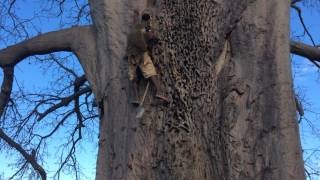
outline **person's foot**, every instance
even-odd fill
[[[157,98],[163,101],[168,102],[169,102],[169,100],[166,96],[165,93],[161,92],[157,92],[156,95]]]

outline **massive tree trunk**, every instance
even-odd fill
[[[219,180],[254,179],[300,180],[305,178],[296,118],[289,59],[289,0],[257,0],[209,1],[205,0],[173,1],[165,0],[149,2],[145,0],[91,0],[90,4],[96,33],[97,45],[97,61],[85,62],[84,67],[101,109],[99,150],[97,165],[97,179],[128,179],[137,180],[162,179],[167,180],[188,179],[192,180],[197,179]],[[160,32],[161,44],[154,52],[154,59],[163,84],[170,98],[170,103],[166,105],[160,104],[154,97],[154,89],[148,94],[145,104],[146,111],[142,120],[135,119],[135,108],[129,104],[130,90],[125,57],[126,40],[133,9],[142,10],[148,6],[152,6],[158,23],[157,28]],[[145,88],[141,83],[141,89]]]

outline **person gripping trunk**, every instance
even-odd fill
[[[137,22],[138,18],[134,17],[135,24],[130,32],[128,36],[128,45],[127,49],[128,61],[128,70],[129,78],[132,83],[133,87],[133,94],[134,98],[133,99],[132,104],[137,105],[139,104],[138,95],[138,80],[136,72],[137,68],[141,68],[140,69],[144,77],[144,78],[148,79],[152,81],[156,88],[156,97],[164,101],[169,101],[161,87],[160,82],[156,70],[149,53],[153,46],[159,42],[159,39],[155,35],[152,29],[151,24],[151,16],[145,12],[141,17],[141,22]],[[135,12],[135,17],[139,13]]]

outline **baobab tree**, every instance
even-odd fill
[[[74,95],[58,99],[58,103],[52,104],[40,103],[32,115],[40,121],[56,110],[74,102],[73,112],[77,115],[78,124],[73,132],[78,133],[80,138],[84,120],[79,106],[80,96],[93,92],[99,113],[99,145],[96,170],[96,179],[262,179],[305,179],[296,113],[295,97],[292,87],[292,81],[289,57],[290,52],[306,57],[317,65],[320,54],[318,48],[289,40],[289,10],[292,2],[283,0],[186,1],[112,0],[89,0],[90,14],[93,24],[73,27],[39,35],[0,50],[0,65],[4,73],[0,99],[0,117],[5,113],[5,107],[9,105],[15,66],[29,56],[40,55],[62,51],[72,52],[78,59],[84,71],[84,76],[76,76],[73,86]],[[142,119],[135,119],[136,108],[130,104],[131,89],[127,73],[126,42],[134,10],[142,11],[148,8],[156,20],[155,28],[159,33],[161,44],[153,50],[153,58],[162,82],[170,99],[169,104],[160,104],[153,96],[154,88],[148,95],[144,105],[146,110]],[[43,179],[47,178],[45,171],[37,161],[33,153],[25,150],[4,132],[0,130],[1,138],[20,152],[40,175]],[[143,81],[140,88],[144,89]],[[41,111],[40,105],[46,110]],[[73,139],[74,144],[79,139]]]

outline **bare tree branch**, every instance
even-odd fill
[[[17,0],[12,0],[10,3],[8,11],[9,14],[11,14],[11,10],[16,1]]]
[[[13,174],[8,180],[11,180],[16,176],[22,171],[25,169],[28,163],[28,161],[25,161],[25,162],[18,171],[15,171],[17,172]]]
[[[79,41],[82,41],[78,35],[84,36],[88,36],[86,29],[91,27],[89,26],[77,26],[71,28],[42,34],[30,39],[6,48],[1,50],[0,51],[0,66],[3,67],[7,65],[14,65],[18,63],[25,58],[34,55],[41,55],[61,51],[76,51]]]
[[[0,138],[2,139],[8,144],[19,152],[32,166],[39,174],[40,175],[42,180],[46,180],[46,173],[42,167],[42,166],[39,165],[33,156],[27,153],[21,146],[8,136],[6,135],[4,131],[0,128]]]
[[[79,128],[84,127],[83,120],[83,116],[80,110],[80,102],[79,98],[80,96],[74,98],[74,109],[76,113],[78,121]],[[84,74],[82,78],[79,78],[75,81],[74,86],[74,94],[75,94],[80,91],[81,84],[82,85],[86,80],[85,75],[84,77]]]
[[[74,155],[76,150],[76,146],[82,138],[82,135],[81,130],[82,126],[78,126],[76,127],[75,127],[72,133],[71,138],[71,139],[68,144],[69,144],[71,143],[71,147],[67,155],[64,159],[63,161],[62,158],[60,164],[60,168],[59,168],[54,176],[58,176],[59,178],[60,174],[60,173],[62,169],[66,164],[69,160],[71,157],[71,160]],[[78,131],[78,136],[75,138],[76,135],[75,135]]]
[[[301,0],[291,0],[291,5],[293,5],[297,3],[303,1]]]
[[[295,96],[296,109],[298,112],[300,116],[304,116],[304,110],[303,106],[301,102],[298,98],[299,97]]]
[[[75,114],[78,119],[74,127],[74,131],[70,135],[71,139],[67,143],[63,145],[67,152],[68,152],[66,157],[63,156],[65,151],[61,154],[61,158],[60,162],[59,169],[55,174],[60,174],[62,169],[64,169],[66,165],[76,168],[78,162],[74,160],[76,159],[75,154],[76,146],[80,141],[82,137],[82,127],[85,127],[84,122],[89,119],[95,118],[98,116],[90,116],[92,112],[86,112],[87,114],[83,114],[83,109],[79,108],[86,103],[82,104],[81,105],[80,101],[84,101],[80,96],[91,94],[91,88],[85,84],[87,80],[83,74],[81,77],[75,78],[73,82],[71,82],[71,86],[69,85],[67,86],[71,89],[73,87],[74,92],[71,96],[61,97],[58,95],[38,94],[41,100],[35,100],[36,104],[35,109],[36,109],[44,104],[45,108],[52,100],[58,102],[57,104],[53,104],[43,113],[51,114],[46,112],[50,110],[50,111],[54,112],[53,107],[57,108],[59,106],[64,107],[69,105],[73,101],[75,102],[75,106],[71,111],[63,113],[59,112],[59,116],[64,116],[55,126],[49,133],[45,135],[41,135],[37,133],[33,135],[33,132],[30,132],[31,138],[34,137],[40,138],[39,141],[34,149],[38,152],[40,147],[46,145],[46,139],[50,137],[61,128],[66,120],[70,118],[72,114]],[[33,114],[37,117],[39,117],[38,109],[34,111],[37,113],[33,113],[34,110],[25,118],[28,122]],[[24,170],[23,167],[26,168],[28,167],[21,166],[21,167],[13,176],[13,177]],[[24,128],[27,126],[18,124],[19,126]],[[26,98],[27,94],[25,94],[22,96]],[[26,121],[22,118],[20,118],[24,122]],[[34,96],[37,94],[33,94],[30,96]],[[30,144],[30,142],[26,142],[26,144]],[[62,105],[62,103],[69,103]],[[79,113],[81,118],[79,120]],[[76,171],[80,171],[77,168]],[[71,143],[71,147],[69,146]],[[70,162],[71,164],[67,164]],[[78,110],[78,112],[75,111]],[[58,120],[58,118],[55,119]]]
[[[45,117],[52,112],[53,112],[58,109],[64,106],[67,106],[71,101],[80,96],[91,91],[91,88],[87,87],[87,88],[82,89],[77,92],[74,94],[70,96],[64,98],[60,101],[61,102],[52,106],[44,112],[39,115],[38,121],[40,121]]]
[[[76,72],[69,68],[64,65],[60,62],[59,61],[53,54],[51,54],[49,55],[52,60],[61,68],[72,75],[76,78],[78,78],[78,74],[77,76]]]
[[[57,90],[52,96],[41,93],[43,92],[35,93],[39,96],[26,96],[26,93],[20,89],[21,93],[18,92],[19,97],[14,96],[14,99],[10,99],[14,77],[13,72],[15,65],[30,56],[47,54],[55,52],[64,51],[73,52],[80,61],[82,66],[89,66],[91,72],[95,72],[93,67],[90,63],[96,56],[96,49],[94,27],[89,25],[89,26],[72,27],[72,28],[42,34],[30,39],[29,36],[22,36],[15,40],[28,38],[29,39],[1,50],[0,51],[0,67],[3,69],[4,73],[0,96],[0,118],[11,119],[7,117],[13,117],[13,121],[5,122],[0,129],[0,138],[7,142],[8,146],[13,148],[22,154],[23,159],[15,164],[20,169],[10,178],[16,178],[30,169],[29,163],[33,168],[30,173],[33,175],[39,174],[42,179],[46,179],[46,172],[37,162],[42,162],[41,156],[36,157],[36,153],[46,153],[41,151],[45,149],[48,139],[46,139],[62,128],[70,128],[70,125],[63,125],[66,119],[70,119],[70,123],[75,125],[74,130],[70,136],[72,140],[68,140],[66,148],[61,153],[61,165],[57,173],[64,169],[64,166],[73,166],[77,175],[79,170],[76,166],[77,162],[75,155],[76,146],[82,137],[82,127],[84,127],[84,123],[90,123],[89,120],[97,118],[97,114],[95,110],[87,99],[92,97],[92,91],[88,84],[85,76],[78,76],[74,69],[69,67],[60,61],[53,58],[56,64],[65,71],[73,76],[65,78],[59,76],[60,84],[58,85]],[[13,21],[8,28],[4,29],[14,37],[17,36],[13,32],[18,31],[18,27],[24,29],[24,24],[16,24],[21,22],[14,5],[17,0],[8,0],[10,3],[5,10],[7,15]],[[78,11],[71,10],[69,19],[75,18],[78,23],[84,23],[84,17],[89,15],[89,8],[86,1],[78,1],[74,1]],[[36,124],[41,124],[48,125],[54,128],[45,136],[37,135]],[[52,119],[57,120],[63,117],[56,126],[56,121],[48,121],[37,122],[38,118],[42,119],[53,111],[56,116]],[[69,3],[64,0],[50,0],[59,3],[61,17],[64,10],[64,3]],[[27,117],[20,112],[20,103],[24,106],[29,106],[26,111]],[[64,151],[69,151],[68,155],[64,159]],[[29,147],[34,148],[33,152],[29,151]],[[62,84],[65,82],[69,84],[66,87]],[[69,105],[74,101],[74,107]],[[76,115],[77,119],[73,118],[68,118]],[[65,109],[58,109],[63,106]],[[9,44],[14,41],[8,41]],[[86,96],[82,99],[80,96]],[[40,110],[36,109],[41,106]],[[6,33],[2,36],[6,37]],[[23,104],[28,102],[28,105]],[[90,111],[89,107],[93,108]],[[72,144],[71,148],[68,146]]]
[[[311,41],[314,47],[315,46],[316,46],[315,42],[311,34],[307,28],[305,24],[302,16],[302,12],[300,8],[297,6],[292,4],[291,7],[295,9],[297,11],[299,18],[304,30],[307,34]]]
[[[320,48],[308,45],[300,42],[292,41],[291,40],[290,45],[291,53],[307,58],[319,68],[320,68],[320,63],[319,65],[320,59]]]
[[[80,88],[87,80],[84,74],[80,77],[76,78],[73,84],[74,88],[74,94],[71,95],[66,97],[60,98],[57,99],[61,99],[59,103],[53,105],[45,111],[43,113],[39,113],[38,121],[40,121],[49,114],[55,111],[60,108],[68,105],[71,101],[75,100],[75,102],[79,100],[78,99],[80,96],[89,92],[91,92],[91,88],[89,87],[88,87],[81,89]],[[45,101],[41,101],[35,108],[35,112],[37,112],[37,107],[38,107],[44,103],[45,103]],[[32,111],[31,115],[33,113]],[[79,106],[79,101],[78,104]],[[77,110],[76,108],[75,110]]]
[[[0,97],[0,116],[1,118],[3,113],[5,109],[5,108],[8,103],[10,99],[10,95],[12,90],[13,81],[14,77],[14,68],[10,66],[8,67],[3,68],[3,73],[4,75],[1,88]]]

